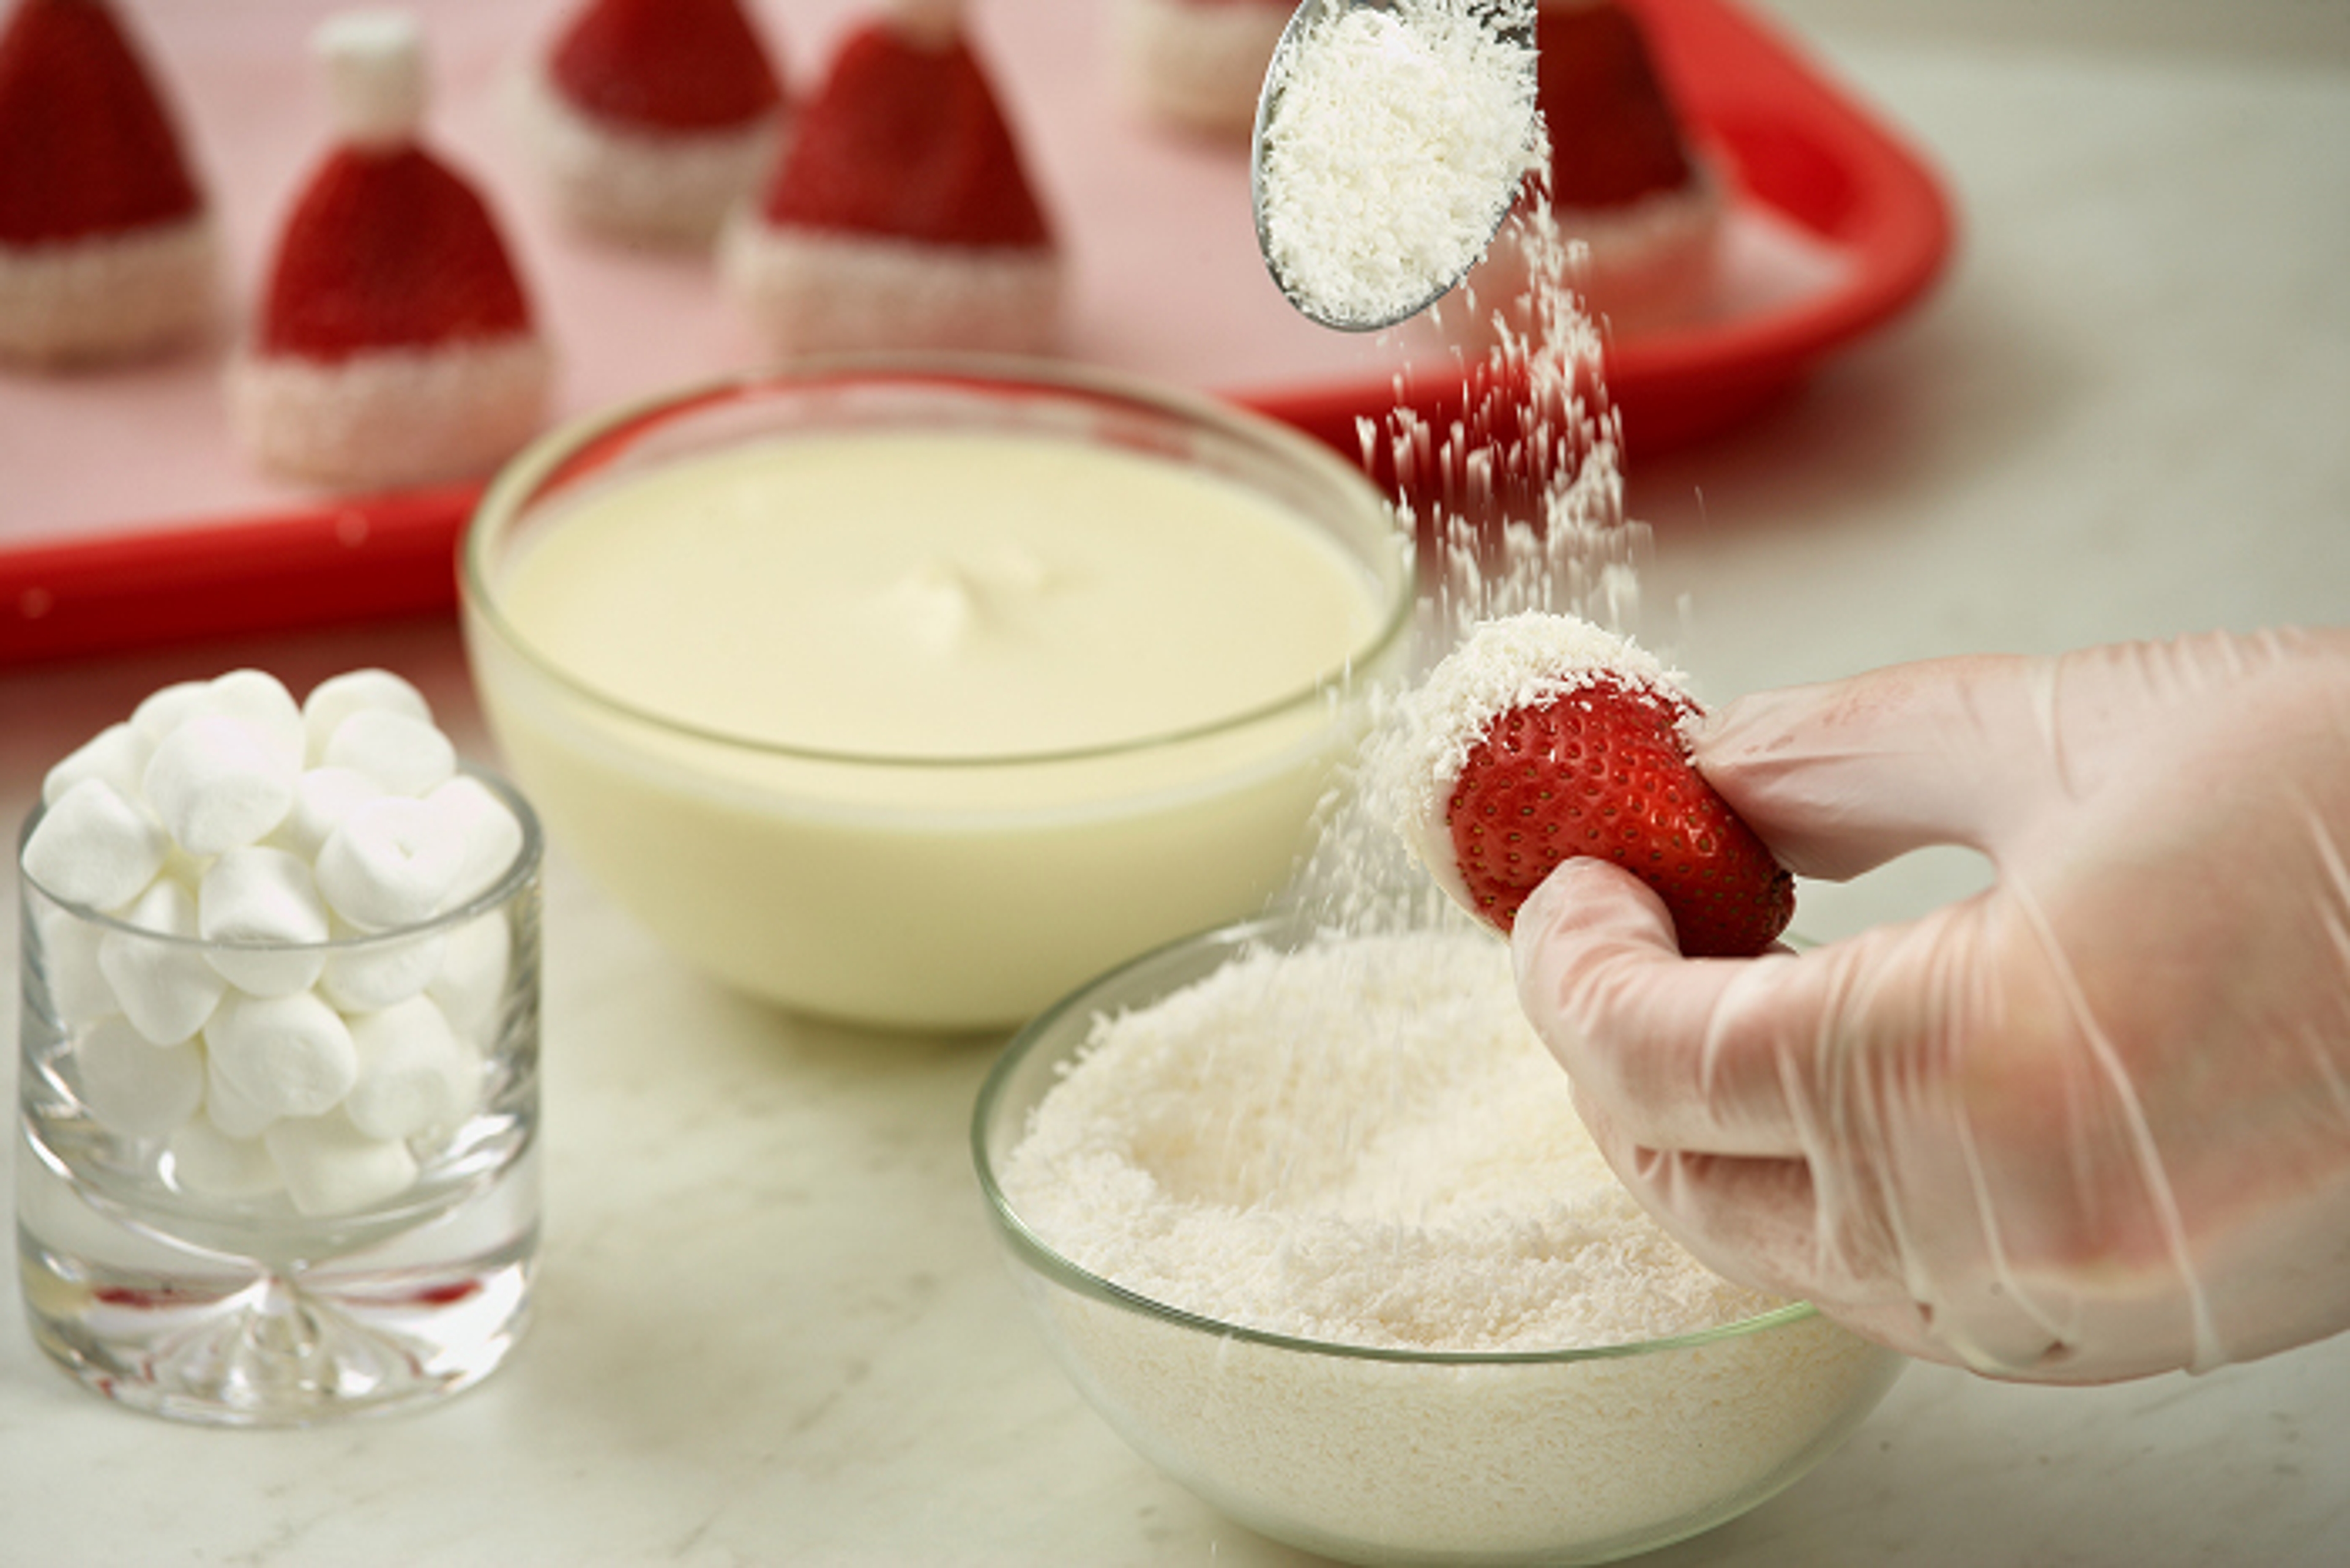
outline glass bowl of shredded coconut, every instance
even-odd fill
[[[1466,922],[1375,934],[1314,930],[1302,916],[1275,916],[1179,942],[1110,972],[1034,1021],[1012,1044],[982,1090],[972,1127],[979,1176],[1015,1278],[1057,1360],[1087,1398],[1151,1463],[1233,1520],[1291,1545],[1353,1563],[1562,1563],[1610,1561],[1697,1533],[1745,1511],[1794,1482],[1850,1434],[1896,1380],[1902,1360],[1815,1314],[1714,1277],[1669,1240],[1615,1180],[1575,1116],[1565,1078],[1518,1012],[1506,944]]]

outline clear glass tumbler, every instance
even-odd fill
[[[42,1347],[88,1386],[121,1403],[180,1420],[280,1427],[413,1405],[468,1386],[494,1370],[519,1338],[527,1319],[539,1214],[537,1160],[541,829],[526,801],[499,779],[473,771],[520,825],[519,846],[502,876],[460,905],[415,926],[305,944],[229,943],[150,929],[55,897],[23,871],[17,1201],[21,1282],[32,1332]]]

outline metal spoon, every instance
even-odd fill
[[[1260,93],[1251,147],[1252,204],[1259,248],[1274,282],[1289,302],[1308,318],[1336,329],[1358,332],[1382,329],[1419,314],[1460,283],[1482,255],[1515,203],[1526,164],[1496,159],[1488,223],[1440,266],[1407,276],[1399,296],[1367,301],[1324,298],[1285,259],[1278,222],[1268,212],[1282,196],[1270,174],[1275,144],[1285,128],[1281,122],[1286,96],[1303,67],[1311,68],[1310,48],[1353,13],[1388,13],[1406,28],[1444,16],[1485,28],[1498,49],[1515,52],[1508,63],[1513,90],[1520,90],[1525,111],[1518,147],[1529,151],[1534,139],[1534,0],[1302,0],[1276,42]],[[1431,164],[1417,181],[1399,182],[1413,197],[1435,201],[1437,177],[1465,178],[1461,171]],[[1476,101],[1474,93],[1439,93],[1422,106],[1436,112]],[[1399,84],[1369,76],[1347,84],[1363,91],[1394,90]],[[1367,169],[1377,150],[1366,148],[1364,163]]]

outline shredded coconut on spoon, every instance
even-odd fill
[[[1354,331],[1380,328],[1416,314],[1452,286],[1482,254],[1528,173],[1546,155],[1536,113],[1532,0],[1306,0],[1286,31],[1266,76],[1255,137],[1254,191],[1260,243],[1275,282],[1304,313],[1325,325]]]

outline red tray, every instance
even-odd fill
[[[1627,0],[1642,18],[1683,109],[1728,161],[1738,216],[1805,254],[1803,281],[1760,291],[1684,327],[1617,337],[1605,371],[1633,459],[1713,436],[1753,416],[1802,381],[1825,358],[1898,315],[1929,290],[1947,261],[1954,232],[1950,202],[1927,162],[1778,32],[1727,0]],[[0,667],[197,639],[444,611],[454,602],[453,550],[477,490],[464,488],[326,502],[288,494],[182,520],[74,528],[0,549]],[[1228,251],[1212,258],[1205,295],[1180,304],[1191,314],[1212,315],[1234,294],[1231,338],[1256,345],[1250,370],[1227,379],[1195,361],[1175,368],[1175,379],[1194,380],[1359,455],[1358,421],[1394,410],[1399,374],[1428,353],[1407,336],[1375,346],[1264,315],[1269,284],[1228,252],[1245,239],[1245,174],[1235,161],[1135,140],[1132,127],[1100,126],[1099,92],[1070,102],[1071,51],[1094,43],[1044,0],[979,13],[1003,36],[996,51],[1014,100],[1031,103],[1053,147],[1105,148],[1136,161],[1139,193],[1081,204],[1077,242],[1134,273],[1132,256],[1165,244],[1148,230],[1172,199],[1191,206],[1172,216],[1187,244],[1207,229]],[[1115,298],[1091,300],[1092,340],[1078,343],[1079,355],[1149,373],[1159,370],[1151,344],[1117,340],[1132,307]],[[1441,429],[1466,398],[1457,371],[1404,377],[1407,399]],[[1263,373],[1265,340],[1300,370],[1295,383]],[[104,399],[81,381],[63,394],[103,410]],[[291,163],[273,145],[273,174],[281,184]],[[1082,214],[1101,212],[1102,234],[1087,234]],[[1074,184],[1087,170],[1050,168]],[[822,47],[802,39],[803,64]]]

